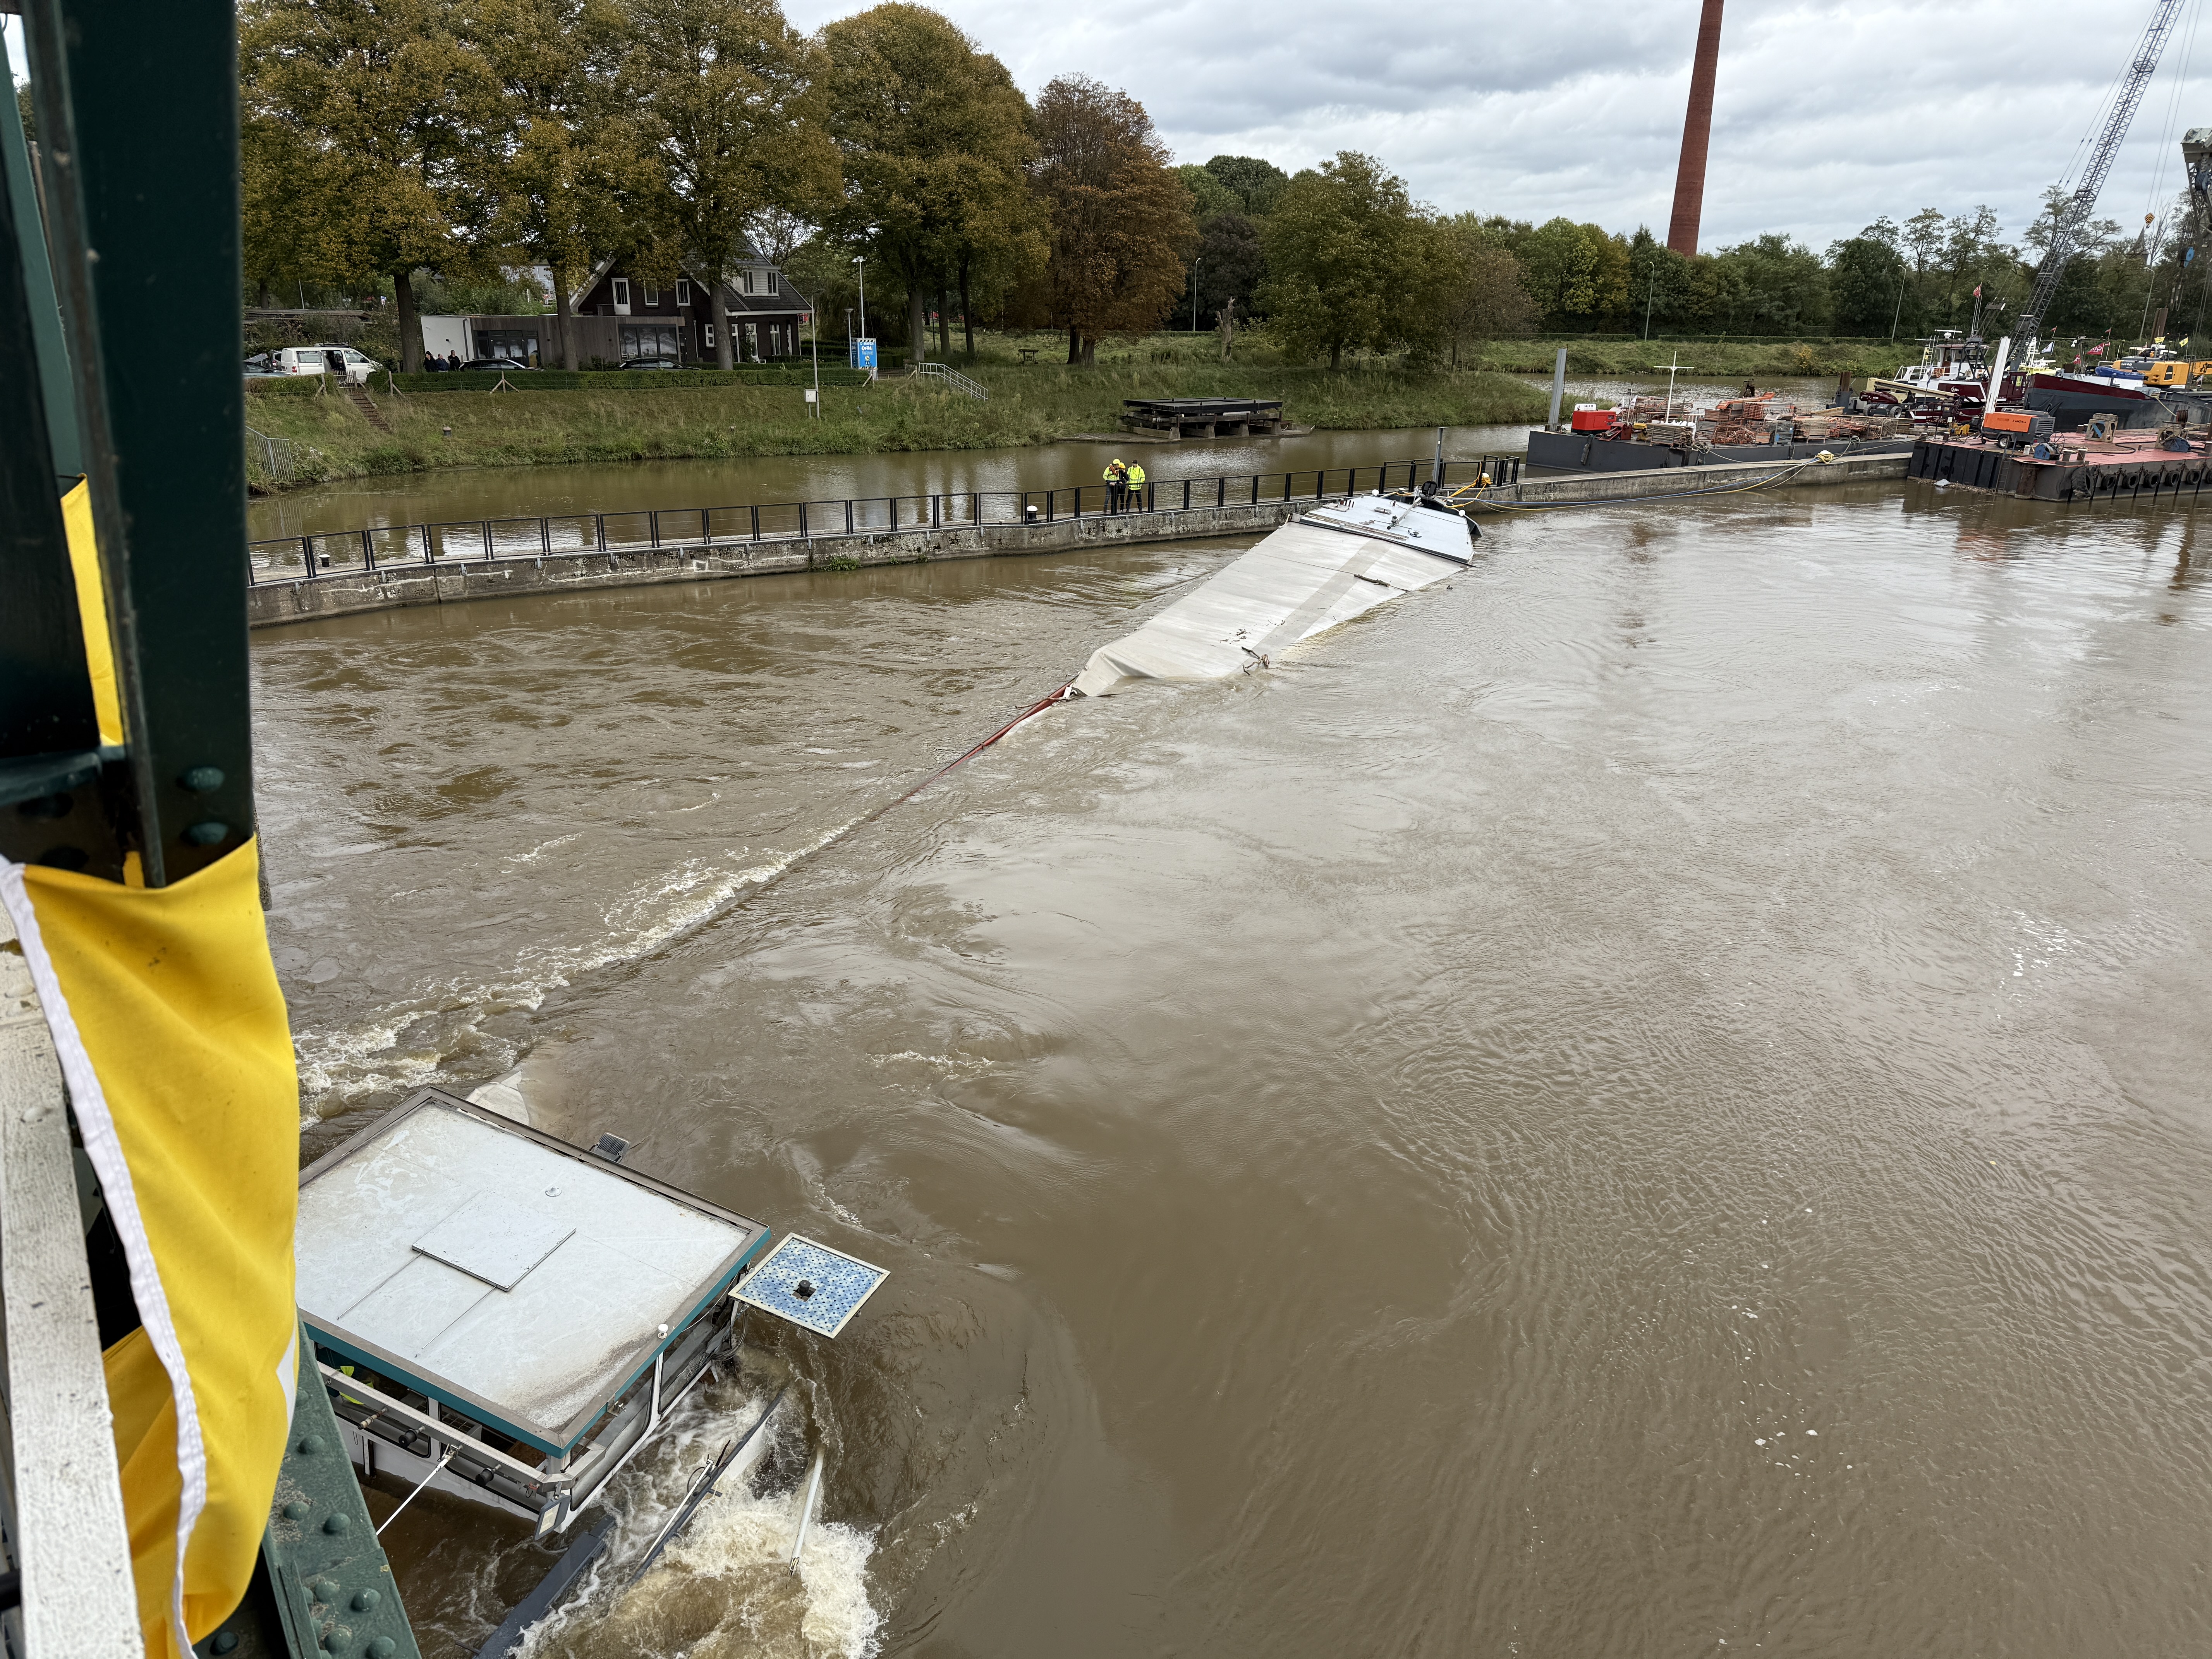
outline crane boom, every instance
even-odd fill
[[[2038,273],[2028,307],[2021,319],[2021,331],[2032,343],[2066,267],[2073,255],[2179,12],[2182,0],[2158,0],[2153,15],[2136,48],[2111,114],[2086,163],[2078,188],[2056,216],[2051,244]]]

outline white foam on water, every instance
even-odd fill
[[[304,1121],[311,1123],[362,1096],[409,1090],[434,1082],[462,1042],[474,1038],[487,1014],[507,1009],[537,1010],[547,996],[583,975],[636,961],[714,919],[853,830],[866,815],[855,815],[794,850],[731,869],[705,859],[688,860],[650,885],[616,898],[602,914],[603,933],[589,945],[528,947],[519,953],[510,971],[489,984],[470,985],[455,977],[434,982],[410,999],[380,1007],[358,1025],[331,1030],[295,1030],[295,1056],[301,1078]],[[402,1033],[420,1020],[447,1020],[436,1048],[413,1054],[395,1053]],[[521,1058],[508,1044],[487,1055],[503,1070]]]
[[[880,1644],[882,1617],[868,1597],[867,1571],[876,1545],[870,1531],[815,1516],[796,1576],[789,1565],[804,1486],[760,1496],[748,1484],[773,1441],[802,1438],[802,1409],[795,1389],[677,1540],[634,1587],[627,1582],[654,1536],[686,1496],[693,1473],[731,1435],[750,1425],[773,1395],[741,1396],[717,1387],[684,1402],[665,1440],[622,1476],[613,1499],[620,1518],[615,1537],[571,1598],[527,1635],[518,1659],[568,1659],[569,1656],[682,1654],[688,1659],[872,1659]]]

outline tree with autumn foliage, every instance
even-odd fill
[[[823,52],[790,27],[775,0],[627,0],[628,42],[617,83],[657,168],[650,212],[660,236],[639,263],[648,274],[657,264],[672,275],[679,262],[696,272],[711,296],[717,367],[728,369],[735,362],[723,287],[743,259],[748,222],[766,210],[781,209],[811,220],[830,209],[839,198],[840,161],[825,129]]]
[[[493,125],[476,155],[487,194],[494,204],[488,233],[494,242],[548,270],[555,307],[554,356],[563,369],[578,367],[571,296],[598,257],[626,246],[635,206],[649,197],[654,177],[638,127],[613,87],[628,25],[616,0],[475,0],[474,33],[494,80]]]
[[[1054,318],[1069,330],[1069,362],[1092,363],[1098,338],[1109,332],[1139,332],[1156,328],[1184,288],[1185,255],[1197,238],[1192,201],[1141,103],[1085,75],[1058,77],[1046,87],[1036,103],[1038,154],[1034,182],[1051,216],[1048,291]]]
[[[827,227],[845,243],[861,249],[906,289],[910,360],[926,361],[927,298],[956,279],[963,313],[971,316],[971,289],[976,273],[1042,263],[1045,244],[1028,193],[1026,170],[1035,149],[1028,105],[1006,69],[943,15],[925,7],[891,0],[824,27],[820,38],[830,61],[829,122],[842,158],[845,189]]]
[[[344,285],[381,273],[393,283],[403,369],[419,371],[422,354],[411,279],[418,268],[445,274],[484,274],[491,260],[490,201],[476,161],[483,132],[495,121],[495,77],[453,6],[440,0],[246,0],[240,11],[243,188],[249,276],[264,283],[276,275]]]
[[[1286,350],[1297,356],[1328,355],[1331,369],[1339,368],[1345,351],[1430,347],[1437,337],[1443,276],[1433,219],[1411,202],[1405,184],[1374,158],[1349,151],[1292,178],[1274,205],[1264,234],[1271,276],[1265,291],[1272,325]]]

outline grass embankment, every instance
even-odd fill
[[[1558,347],[1568,348],[1568,373],[1579,378],[1665,376],[1671,358],[1678,357],[1685,371],[1703,378],[1893,375],[1900,365],[1919,360],[1919,347],[1911,342],[1856,339],[1758,340],[1644,340],[1640,338],[1551,338],[1527,337],[1474,342],[1462,348],[1462,362],[1470,367],[1513,374],[1550,375]]]
[[[1342,371],[1112,356],[1091,369],[994,362],[988,355],[971,371],[991,392],[987,403],[893,372],[874,386],[823,387],[822,418],[813,419],[798,387],[708,386],[629,391],[458,392],[372,397],[392,433],[379,433],[343,397],[248,393],[246,420],[255,432],[289,442],[293,466],[284,484],[271,480],[264,445],[247,440],[249,480],[258,491],[343,477],[395,474],[456,466],[508,466],[653,459],[890,452],[1036,445],[1086,432],[1113,432],[1124,397],[1279,397],[1292,422],[1333,429],[1493,423],[1542,419],[1542,395],[1507,375],[1484,372],[1415,374],[1376,367]]]

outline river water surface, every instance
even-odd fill
[[[568,1137],[629,1136],[631,1165],[890,1267],[889,1283],[836,1345],[755,1334],[758,1372],[694,1405],[688,1446],[625,1478],[632,1543],[779,1371],[803,1386],[772,1480],[721,1500],[678,1558],[625,1596],[599,1584],[535,1653],[1048,1655],[2182,1654],[2202,1646],[2212,1455],[2212,1117],[2203,1088],[2212,1027],[2212,587],[2186,514],[2057,517],[1911,486],[1493,520],[1474,568],[1239,679],[1063,706],[841,841],[830,838],[1000,724],[1235,550],[1200,544],[475,603],[270,629],[254,635],[270,922],[301,1048],[311,1154],[426,1079],[464,1090],[520,1064],[532,1109]],[[428,1498],[385,1535],[428,1653],[472,1650],[519,1590],[527,1544]],[[799,1582],[779,1565],[806,1443],[827,1445],[826,1534]]]

